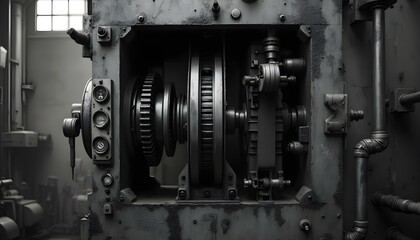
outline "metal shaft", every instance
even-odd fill
[[[385,31],[384,22],[385,18],[384,14],[384,10],[382,7],[373,9],[373,45],[374,43],[373,50],[373,95],[374,127],[374,131],[382,131],[386,130],[385,113],[385,98],[384,94],[385,72]]]
[[[409,94],[405,94],[403,95],[399,98],[399,102],[403,105],[412,105],[412,104],[420,102],[420,91],[417,92]]]

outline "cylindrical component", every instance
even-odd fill
[[[276,35],[275,31],[271,31],[273,30],[269,31],[268,32],[268,37],[264,39],[264,43],[263,41],[264,47],[264,51],[266,55],[266,58],[268,62],[276,61],[277,60],[280,49],[279,44],[279,39]]]
[[[8,217],[0,217],[0,239],[9,240],[14,239],[18,237],[20,232],[19,229],[18,225],[12,219]]]
[[[412,104],[420,102],[420,91],[417,92],[409,94],[404,94],[399,97],[399,102],[403,105],[412,105]]]
[[[350,110],[350,120],[352,121],[356,121],[360,120],[364,118],[364,112],[361,110]]]
[[[24,204],[23,208],[24,210],[24,226],[29,227],[34,225],[42,220],[43,216],[43,210],[41,206],[37,203],[35,202],[31,202],[33,203]]]
[[[384,90],[385,80],[385,29],[384,25],[385,21],[384,9],[380,7],[373,9],[373,97],[374,125],[374,131],[382,131],[386,129],[385,114],[385,94]]]
[[[387,230],[387,240],[415,240],[407,236],[400,232],[400,230],[394,227],[392,227]]]
[[[226,127],[227,133],[232,134],[234,133],[236,128],[243,128],[245,124],[246,120],[246,114],[247,114],[245,109],[239,110],[234,109],[236,108],[228,108],[226,111]]]
[[[287,145],[286,150],[290,152],[295,154],[299,154],[303,153],[307,151],[307,148],[300,142],[294,141],[292,142],[291,142]]]
[[[73,28],[70,28],[67,32],[68,35],[77,43],[81,45],[88,46],[90,45],[90,39],[89,35],[82,33],[79,32]]]
[[[356,187],[356,210],[355,221],[358,222],[362,223],[367,222],[367,159],[366,157],[356,156],[355,161],[356,159],[356,183],[355,181]]]
[[[410,214],[415,214],[420,215],[420,202],[415,202],[410,200],[402,199],[398,196],[389,195],[385,195],[380,193],[376,193],[372,201],[375,205],[382,206],[386,207],[398,212],[402,212]]]
[[[259,69],[260,76],[259,81],[259,91],[262,92],[277,92],[280,86],[283,86],[288,84],[281,81],[280,68],[278,64],[276,63],[267,63],[265,64],[260,64]]]
[[[285,73],[290,74],[295,74],[300,73],[306,70],[306,61],[302,58],[296,58],[292,59],[285,59],[282,64],[282,71],[283,69]]]

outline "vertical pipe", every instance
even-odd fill
[[[22,60],[23,56],[22,49],[22,18],[23,8],[20,3],[12,3],[12,48],[11,55],[13,59],[17,61],[17,63],[13,63],[10,65],[12,70],[12,78],[11,80],[13,92],[14,100],[12,104],[12,129],[15,130],[21,129],[23,125],[22,122]]]
[[[384,8],[382,7],[378,7],[373,9],[373,50],[373,97],[374,125],[374,131],[385,131],[386,126],[385,117],[385,98],[384,94],[385,82],[385,36],[384,19],[385,21]]]
[[[367,160],[369,160],[365,157],[359,157],[361,156],[357,157],[356,158],[356,170],[357,168],[356,175],[356,213],[355,217],[356,221],[366,221],[367,219],[367,172],[366,174],[367,166]]]

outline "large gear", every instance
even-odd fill
[[[141,98],[137,98],[136,111],[136,123],[138,140],[141,142],[141,149],[144,157],[149,166],[156,166],[160,164],[163,149],[162,144],[158,143],[156,129],[155,102],[158,94],[162,92],[162,82],[160,76],[156,74],[147,74],[141,88],[140,97]]]

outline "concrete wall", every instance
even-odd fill
[[[35,0],[26,7],[26,50],[27,64],[26,79],[36,86],[35,91],[28,94],[25,120],[27,129],[38,132],[51,135],[52,143],[51,148],[26,150],[13,150],[13,157],[15,172],[15,177],[29,182],[31,186],[35,187],[39,184],[45,182],[48,176],[53,175],[58,177],[59,187],[72,184],[69,162],[69,154],[68,139],[63,136],[62,129],[63,118],[70,116],[71,103],[80,102],[84,86],[91,75],[91,60],[82,58],[82,48],[71,40],[64,32],[35,32]],[[76,156],[84,161],[87,167],[92,163],[85,153],[81,139],[78,138],[76,148]]]

